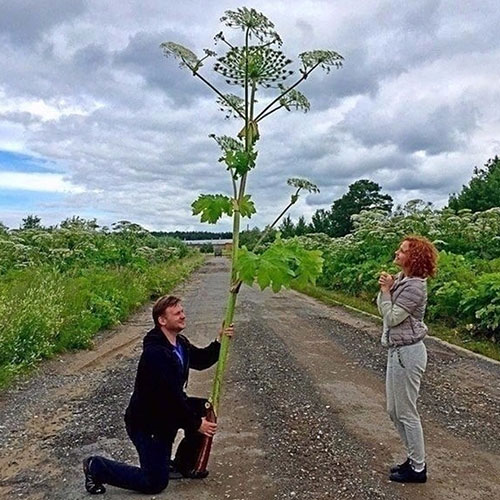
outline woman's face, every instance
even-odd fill
[[[395,254],[394,263],[399,266],[399,267],[404,268],[406,267],[409,261],[409,256],[410,246],[409,242],[405,240],[401,243],[400,247],[396,250]]]

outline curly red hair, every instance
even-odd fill
[[[437,269],[438,252],[434,244],[425,237],[415,235],[411,235],[404,238],[404,241],[408,242],[409,246],[408,259],[408,266],[410,273],[410,275],[423,278],[431,277],[435,276]]]

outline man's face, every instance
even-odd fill
[[[163,314],[163,315],[158,318],[158,320],[161,326],[165,327],[168,331],[177,333],[181,331],[185,328],[185,316],[183,306],[179,303],[175,305],[167,308]]]

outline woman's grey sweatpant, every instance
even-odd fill
[[[427,354],[425,344],[421,341],[416,344],[394,348],[389,348],[388,356],[386,380],[387,410],[406,447],[408,456],[415,467],[420,468],[425,464],[425,453],[423,432],[419,414],[417,410],[417,403],[422,375],[425,371],[427,362]]]

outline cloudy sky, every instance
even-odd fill
[[[190,203],[201,193],[230,193],[230,178],[218,160],[219,150],[209,133],[235,135],[242,126],[237,120],[225,120],[210,89],[161,54],[159,43],[176,40],[201,55],[203,48],[214,48],[213,36],[223,28],[219,21],[225,10],[246,5],[227,1],[91,0],[0,0],[0,222],[15,228],[27,214],[38,214],[44,224],[54,224],[71,215],[95,218],[103,225],[127,218],[150,229],[214,229],[191,216]],[[357,179],[368,178],[377,182],[400,204],[417,197],[441,206],[470,179],[473,169],[500,152],[500,50],[498,1],[398,0],[359,2],[343,0],[255,0],[247,5],[267,14],[284,40],[283,50],[293,60],[301,51],[332,48],[346,57],[344,67],[327,75],[317,70],[301,88],[311,101],[311,112],[276,113],[261,123],[258,165],[249,178],[248,188],[260,211],[247,223],[263,227],[289,199],[287,177],[306,177],[320,186],[321,193],[303,197],[291,215],[309,217],[319,208],[326,208]],[[206,64],[203,75],[213,79],[212,64]],[[268,102],[269,94],[260,94],[259,107]],[[239,32],[229,30],[231,40],[237,43]],[[231,224],[226,220],[216,230],[227,230]],[[223,91],[237,93],[237,86]]]

